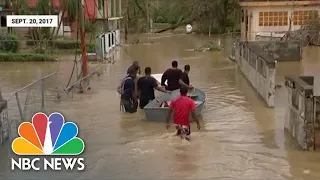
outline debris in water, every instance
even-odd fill
[[[222,50],[222,46],[219,46],[212,42],[209,42],[209,44],[201,46],[201,47],[197,49],[193,49],[193,51],[199,51],[203,52],[210,51],[220,51]]]
[[[306,169],[302,172],[305,174],[309,174],[310,172],[310,170]]]

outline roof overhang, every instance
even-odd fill
[[[273,6],[307,6],[320,5],[320,1],[313,1],[309,0],[311,1],[274,1],[256,2],[241,2],[239,3],[241,7],[256,7]]]

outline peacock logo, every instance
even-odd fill
[[[72,122],[65,122],[63,115],[57,112],[53,113],[48,117],[45,113],[40,112],[35,114],[32,118],[32,123],[28,122],[21,123],[18,129],[18,133],[20,137],[16,138],[12,143],[12,149],[15,154],[20,155],[80,155],[84,150],[85,146],[83,140],[77,137],[78,133],[78,128],[76,124]]]

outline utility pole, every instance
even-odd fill
[[[104,30],[103,28],[104,32],[105,32],[109,31],[108,20],[109,15],[108,14],[109,11],[108,10],[109,6],[108,8],[108,0],[103,0],[103,20],[104,24],[103,26]]]
[[[79,5],[79,20],[80,18],[79,23],[80,29],[81,43],[82,61],[82,67],[83,77],[87,76],[88,74],[88,69],[87,56],[86,49],[85,32],[85,5],[84,7],[85,2],[84,1],[86,0],[78,0],[81,1],[81,5]]]
[[[126,0],[126,7],[124,20],[124,24],[125,28],[124,26],[125,30],[124,28],[125,32],[125,42],[127,42],[128,38],[128,30],[129,16],[129,0]]]
[[[147,14],[147,24],[149,34],[150,32],[150,28],[151,30],[150,23],[150,18],[149,5],[149,0],[146,0],[146,4]]]

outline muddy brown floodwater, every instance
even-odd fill
[[[65,116],[66,120],[76,122],[79,128],[79,136],[84,139],[86,147],[85,151],[81,156],[85,158],[86,170],[82,172],[28,172],[10,171],[10,159],[13,155],[8,144],[1,149],[0,180],[45,180],[67,180],[75,179],[79,180],[132,179],[255,179],[320,179],[320,152],[302,152],[283,129],[284,119],[283,105],[286,100],[283,86],[277,90],[276,109],[270,109],[263,103],[232,62],[225,57],[223,52],[192,52],[188,50],[198,47],[209,38],[184,35],[161,34],[147,37],[150,43],[124,46],[125,50],[119,51],[119,56],[115,65],[107,65],[105,72],[102,76],[94,78],[91,91],[85,94],[77,95],[71,100],[54,103],[53,109],[62,112]],[[115,90],[116,86],[133,59],[139,61],[143,69],[149,65],[154,73],[161,73],[170,66],[172,60],[178,60],[180,69],[186,64],[191,64],[190,78],[193,86],[203,89],[207,94],[207,109],[203,112],[202,121],[203,129],[198,132],[192,123],[192,142],[186,142],[174,136],[172,131],[168,133],[165,129],[165,124],[145,121],[142,110],[135,114],[125,114],[119,111],[119,98]],[[307,74],[309,68],[319,67],[319,49],[310,49],[306,55],[307,59],[303,64],[297,63],[279,64],[277,81],[281,84],[284,75],[292,75]],[[22,78],[36,78],[37,71],[31,68],[28,77],[23,77],[17,73],[21,67],[25,71],[33,66],[22,66],[6,64],[4,69],[1,64],[1,77],[6,77],[2,86],[11,87],[15,89],[27,80]],[[38,73],[52,70],[52,65],[38,63],[37,67]]]

